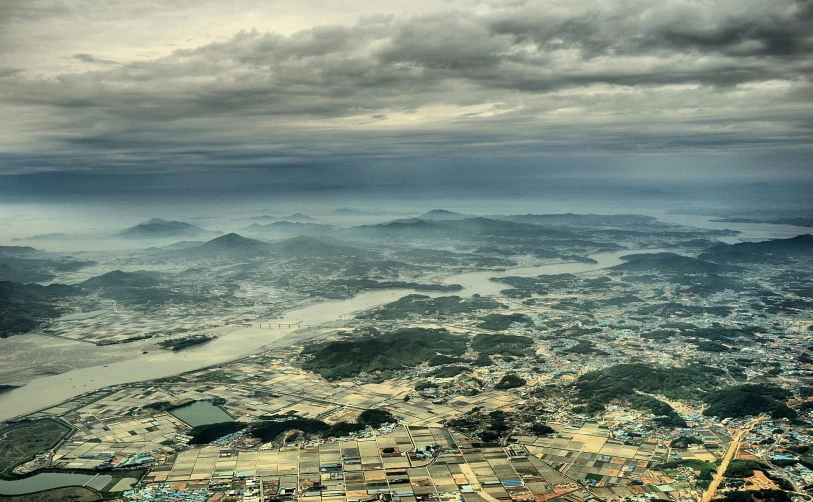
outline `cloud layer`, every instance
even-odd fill
[[[665,1],[607,0],[599,2],[545,1],[414,3],[409,9],[387,10],[353,1],[348,14],[315,3],[310,9],[282,2],[271,7],[239,1],[229,10],[208,2],[163,2],[102,10],[92,2],[13,2],[0,8],[0,42],[11,49],[0,60],[0,173],[116,170],[155,171],[336,165],[360,162],[387,165],[430,159],[481,157],[535,159],[549,155],[618,154],[752,153],[762,159],[798,152],[801,159],[813,142],[813,0]],[[798,177],[813,174],[803,161],[789,166],[771,166]]]

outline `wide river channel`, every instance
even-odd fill
[[[278,341],[299,328],[279,326],[291,323],[317,326],[330,322],[349,318],[353,313],[384,304],[417,291],[401,289],[366,292],[349,299],[324,301],[288,312],[283,319],[274,319],[233,330],[211,342],[179,352],[154,351],[140,357],[102,366],[87,367],[56,375],[35,379],[24,387],[0,394],[0,420],[23,415],[55,405],[87,392],[108,386],[161,378],[225,362],[258,352],[263,346]],[[460,284],[465,288],[455,295],[470,296],[476,293],[485,296],[497,295],[506,285],[491,281],[489,278],[509,275],[530,277],[544,274],[581,273],[613,266],[622,263],[621,256],[634,253],[664,251],[660,249],[647,249],[595,254],[590,257],[598,263],[581,263],[575,262],[511,268],[501,271],[470,272],[448,276],[442,279],[443,284]],[[804,233],[811,233],[811,229],[802,227],[759,224],[716,223],[705,217],[663,214],[657,216],[664,221],[703,228],[739,230],[741,234],[726,240],[730,242],[790,237]],[[420,293],[435,296],[439,293]]]
[[[232,330],[211,342],[178,352],[154,351],[139,357],[102,366],[87,367],[56,375],[39,378],[20,388],[0,394],[0,420],[27,414],[55,405],[87,392],[108,386],[161,378],[225,362],[258,352],[263,346],[277,341],[295,331],[297,327],[278,327],[290,323],[317,326],[330,322],[349,318],[353,313],[391,302],[405,295],[419,292],[412,290],[401,289],[365,292],[349,299],[325,301],[287,312],[283,319],[275,319]],[[613,266],[622,262],[620,256],[638,252],[658,252],[663,250],[649,249],[596,254],[591,256],[598,263],[561,263],[511,268],[499,272],[491,271],[463,273],[442,278],[443,284],[460,284],[465,288],[454,295],[470,296],[476,293],[485,296],[495,295],[509,286],[488,280],[492,277],[515,275],[531,277],[543,274],[580,273]],[[420,293],[436,296],[440,293]]]

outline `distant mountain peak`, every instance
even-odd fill
[[[243,249],[263,246],[266,244],[261,241],[244,237],[236,233],[232,232],[213,239],[207,242],[203,245],[204,247],[215,248]]]
[[[284,216],[277,218],[279,220],[283,220],[293,222],[300,222],[315,221],[316,219],[302,213],[295,213],[290,215]]]
[[[138,287],[140,288],[158,286],[162,282],[147,273],[139,271],[135,272],[126,272],[119,270],[113,270],[102,275],[91,278],[81,283],[82,287],[95,288],[124,287]]]
[[[173,237],[197,235],[206,232],[202,229],[189,223],[171,220],[166,220],[158,218],[154,218],[132,227],[123,230],[118,233],[118,236],[134,238],[152,238]]]
[[[433,209],[418,217],[422,219],[437,220],[452,220],[469,218],[472,216],[443,209]]]

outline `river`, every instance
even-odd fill
[[[325,301],[288,312],[283,319],[276,319],[233,330],[208,343],[177,352],[155,351],[143,356],[103,366],[87,367],[56,375],[39,378],[18,389],[0,394],[0,420],[23,415],[63,402],[81,394],[108,386],[161,378],[233,360],[256,352],[264,346],[278,341],[298,329],[294,327],[277,327],[281,324],[295,323],[318,325],[349,318],[353,313],[394,301],[403,296],[418,291],[401,289],[365,292],[349,299]],[[497,295],[506,285],[490,281],[491,277],[512,275],[533,276],[544,274],[577,273],[595,270],[619,264],[623,255],[638,252],[658,252],[663,250],[626,250],[609,253],[602,253],[591,256],[598,263],[559,263],[537,266],[509,268],[501,272],[486,271],[455,274],[441,279],[444,284],[460,284],[465,288],[457,295],[470,296],[475,293],[485,296]],[[421,293],[436,296],[441,293]]]

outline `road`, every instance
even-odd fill
[[[766,417],[761,415],[751,421],[748,425],[733,436],[731,441],[723,458],[722,462],[708,488],[701,498],[701,502],[709,502],[713,499],[720,484],[723,479],[723,475],[727,468],[730,462],[734,457],[740,446],[742,440],[749,431]]]

